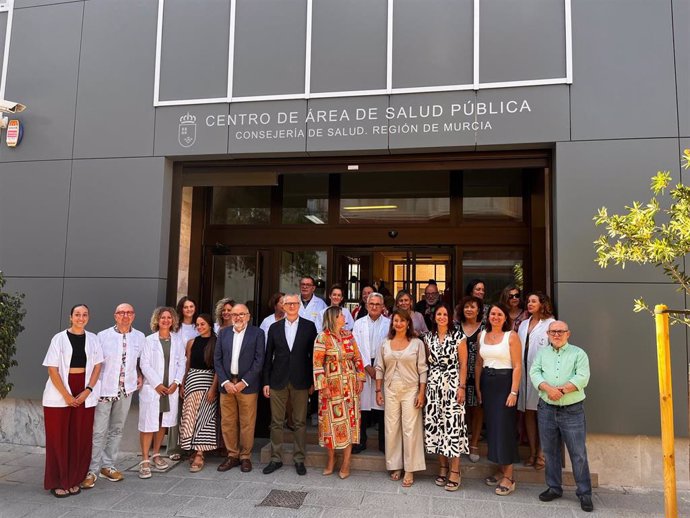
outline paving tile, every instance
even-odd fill
[[[0,507],[0,518],[22,518],[30,514],[50,506],[39,504],[23,502],[14,502],[3,499],[3,503]],[[56,517],[54,506],[52,515]],[[52,516],[50,515],[45,514],[41,516]],[[39,514],[34,516],[40,516]]]
[[[129,494],[124,500],[122,500],[111,508],[118,511],[124,511],[136,513],[145,510],[147,514],[170,516],[174,515],[178,510],[182,509],[187,502],[191,499],[185,496],[168,495],[164,498],[152,498],[150,494],[140,493]]]
[[[490,516],[501,516],[501,507],[500,502],[474,501],[469,501],[465,499],[461,499],[441,497],[433,497],[431,500],[431,513],[438,515],[471,518],[484,518]]]
[[[38,482],[42,484],[44,477],[45,468],[31,467],[22,467],[21,469],[12,472],[4,476],[3,481],[26,483],[32,484]]]
[[[21,466],[6,464],[0,464],[0,478],[1,478],[11,473],[13,473],[22,469],[24,468]]]
[[[225,498],[237,488],[225,481],[194,479],[184,479],[170,490],[169,494],[193,496],[199,496],[221,498]]]
[[[33,454],[25,454],[19,455],[2,463],[6,464],[27,467],[39,467],[43,469],[45,466],[45,455],[37,454]]]
[[[336,508],[359,509],[365,495],[365,491],[325,488],[315,488],[309,490],[304,502],[305,504],[309,505],[322,506],[330,508]]]
[[[564,515],[569,516],[572,514],[569,510],[562,507],[538,502],[535,504],[525,504],[502,501],[500,505],[504,516],[524,517],[535,518],[563,518]],[[509,496],[503,498],[511,498]]]
[[[258,503],[264,499],[272,489],[290,491],[304,491],[304,486],[283,484],[258,483],[250,482],[242,482],[237,485],[227,498],[234,500],[240,500]]]
[[[412,510],[421,514],[429,514],[431,497],[419,495],[393,494],[366,492],[361,505],[361,509],[388,509],[392,512],[408,512]]]

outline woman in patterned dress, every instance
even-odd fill
[[[436,485],[444,487],[448,491],[458,491],[461,482],[460,473],[460,455],[469,453],[465,415],[465,394],[468,357],[466,342],[462,333],[451,324],[451,313],[446,305],[440,305],[433,312],[432,330],[423,337],[428,351],[428,371],[424,425],[425,425],[425,443],[427,453],[439,455],[440,471],[435,481]]]
[[[365,377],[363,362],[356,343],[350,331],[343,329],[346,321],[341,307],[331,306],[325,312],[323,318],[324,331],[317,336],[314,346],[313,360],[314,389],[319,391],[318,419],[319,423],[319,444],[327,449],[328,461],[322,475],[331,475],[335,468],[335,449],[343,449],[343,461],[339,474],[341,479],[349,478],[352,443],[359,443],[360,417],[359,395],[363,388]]]
[[[209,314],[200,314],[196,321],[196,328],[199,335],[187,343],[186,350],[186,374],[179,392],[184,399],[182,411],[180,430],[180,447],[184,450],[195,450],[190,468],[193,473],[201,471],[204,466],[204,451],[211,451],[217,449],[218,445],[217,396],[218,396],[217,381],[213,360],[216,343],[216,337],[213,331],[213,320]]]
[[[479,403],[475,391],[475,368],[479,334],[483,327],[482,321],[483,309],[482,299],[471,295],[463,298],[456,308],[459,322],[459,328],[466,340],[468,355],[468,364],[466,384],[466,398],[465,405],[470,423],[471,434],[469,449],[469,460],[474,463],[480,461],[479,450],[479,443],[483,421],[483,408]]]

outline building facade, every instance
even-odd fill
[[[256,322],[270,311],[265,305],[273,291],[295,290],[298,277],[308,272],[318,278],[321,291],[330,283],[343,282],[353,305],[362,282],[384,281],[392,292],[404,286],[419,294],[429,278],[436,278],[448,302],[458,302],[468,279],[485,278],[491,299],[517,275],[526,287],[551,293],[559,316],[570,324],[573,342],[588,350],[592,368],[587,407],[591,464],[602,484],[653,484],[661,482],[655,347],[653,320],[631,312],[634,296],[680,309],[687,305],[683,295],[653,268],[600,269],[594,261],[594,214],[603,204],[617,212],[634,199],[647,199],[649,179],[658,170],[669,170],[675,180],[684,180],[679,157],[690,144],[690,0],[204,0],[196,3],[177,0],[0,0],[0,97],[27,105],[26,112],[8,117],[22,121],[24,139],[13,149],[0,142],[0,265],[11,289],[25,293],[28,313],[19,343],[12,396],[0,404],[0,441],[43,443],[40,401],[46,370],[40,365],[51,336],[66,326],[69,307],[82,301],[90,305],[94,332],[111,323],[112,307],[126,299],[137,307],[137,328],[146,330],[151,309],[189,292],[206,311],[223,295],[250,302]],[[677,436],[687,437],[687,332],[674,327],[672,337]],[[687,471],[687,449],[679,448],[678,469]]]

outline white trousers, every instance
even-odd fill
[[[384,411],[386,458],[386,465],[388,470],[396,470],[403,469],[407,472],[422,471],[426,469],[423,438],[424,440],[422,409],[414,406],[419,390],[418,384],[411,386],[405,386],[400,380],[393,380],[390,386],[386,387],[384,396],[385,400]]]

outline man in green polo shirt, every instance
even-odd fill
[[[580,501],[582,510],[588,512],[593,511],[591,480],[586,451],[586,425],[584,409],[585,389],[589,381],[590,373],[588,356],[582,349],[568,342],[570,332],[566,323],[562,321],[555,321],[550,324],[548,332],[550,347],[543,348],[537,355],[530,370],[531,381],[540,393],[540,400],[538,404],[538,421],[540,440],[546,461],[545,476],[548,489],[538,496],[541,501],[548,502],[562,496],[562,455],[561,445],[564,441],[571,458],[573,473],[577,487],[576,493]]]

